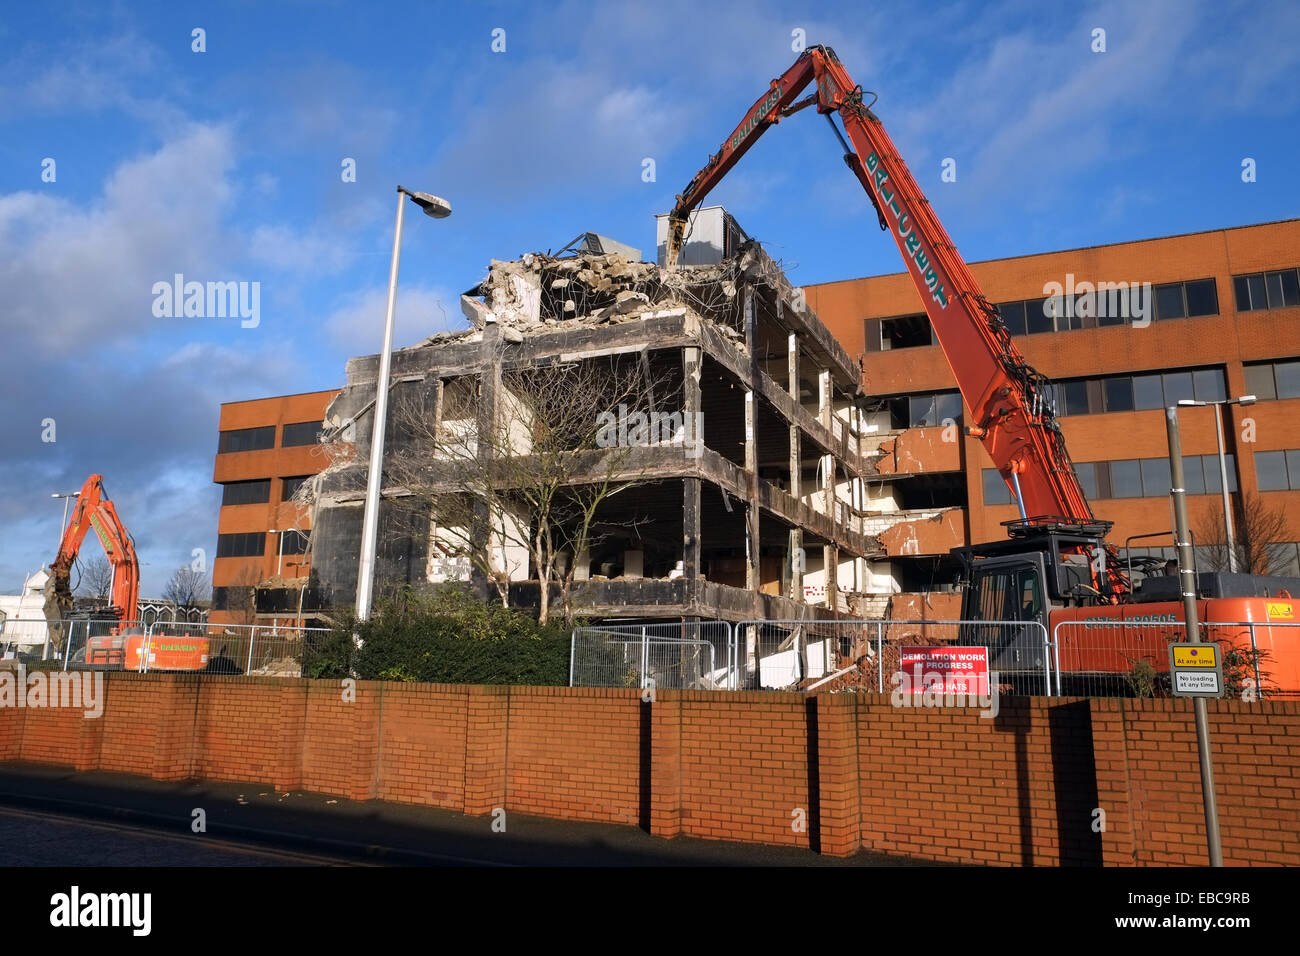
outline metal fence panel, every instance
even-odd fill
[[[643,624],[609,625],[575,628],[571,640],[570,686],[694,689],[725,689],[735,683],[730,624],[720,621]]]
[[[1054,626],[1053,641],[1056,660],[1057,694],[1087,696],[1169,696],[1168,644],[1186,640],[1184,624],[1179,620],[1147,621],[1063,621]],[[1219,643],[1224,661],[1225,696],[1255,699],[1259,697],[1300,698],[1300,623],[1254,622],[1210,622],[1200,623],[1202,641]]]
[[[206,658],[203,669],[205,673],[284,677],[301,677],[312,654],[331,633],[330,629],[268,625],[249,625],[158,622],[151,630],[149,637],[149,654],[145,670],[183,669],[190,646],[198,642]],[[167,654],[171,650],[179,655],[169,668]]]
[[[840,619],[827,621],[755,621],[736,624],[743,689],[793,689],[822,680],[856,664],[847,678],[858,686],[884,692],[893,688],[892,676],[900,670],[900,648],[909,645],[942,646],[988,646],[990,669],[999,673],[999,680],[1010,693],[1050,694],[1052,658],[1046,627],[1037,622],[1007,621],[932,621]]]

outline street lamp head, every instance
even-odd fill
[[[1177,402],[1177,406],[1198,406],[1205,403],[1190,399],[1182,399]]]
[[[1257,399],[1257,395],[1243,395],[1237,399],[1236,403],[1240,405],[1250,405],[1256,403]]]
[[[451,213],[451,207],[448,201],[428,193],[411,191],[398,186],[399,190],[405,194],[423,210],[425,214],[436,219],[447,218]]]

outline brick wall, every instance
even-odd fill
[[[104,717],[86,720],[77,709],[0,707],[0,759],[141,774],[164,780],[213,779],[441,807],[484,816],[495,809],[644,827],[652,833],[806,847],[836,856],[867,850],[928,860],[1003,865],[1199,865],[1205,862],[1200,784],[1190,701],[1003,698],[997,718],[983,719],[973,710],[892,707],[888,695],[659,692],[654,703],[643,704],[635,690],[418,685],[362,681],[349,691],[338,682],[106,673]],[[1300,865],[1300,702],[1209,702],[1225,862]]]

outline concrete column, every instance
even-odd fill
[[[683,484],[683,570],[687,585],[687,601],[698,604],[701,593],[699,577],[702,570],[701,555],[701,482],[700,478],[685,478]],[[686,420],[695,423],[695,428],[700,428],[702,420],[699,416],[701,401],[700,377],[701,369],[701,350],[697,347],[685,347],[682,354],[683,370],[683,408]],[[703,441],[702,430],[694,435],[695,440]]]
[[[802,529],[795,527],[789,531],[789,545],[791,557],[791,599],[804,602],[803,577],[803,542]],[[789,424],[789,451],[790,495],[798,502],[802,498],[801,480],[802,463],[801,444],[801,430],[795,422]],[[800,337],[794,332],[788,334],[788,358],[787,362],[788,380],[788,390],[796,406],[800,404],[799,359]]]
[[[757,413],[757,398],[753,385],[759,378],[759,368],[757,351],[757,334],[752,285],[746,284],[743,295],[743,311],[746,343],[749,351],[751,380],[744,394],[745,446],[745,468],[748,474],[748,501],[746,514],[749,544],[746,555],[746,585],[751,594],[758,595],[761,583],[760,542],[760,528],[756,423]]]
[[[476,426],[480,438],[477,451],[481,462],[491,458],[499,426],[499,395],[501,387],[501,369],[498,346],[501,326],[493,322],[485,325],[481,347],[482,365],[479,372],[479,390]],[[473,588],[481,600],[490,600],[493,596],[491,585],[483,570],[492,566],[490,552],[492,519],[486,502],[475,500],[473,510],[470,546],[476,551],[471,563],[471,580]]]

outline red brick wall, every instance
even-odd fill
[[[443,807],[483,816],[495,809],[648,827],[652,833],[806,847],[837,856],[865,850],[937,861],[1011,865],[1203,865],[1203,816],[1190,701],[1005,698],[993,720],[970,710],[893,707],[888,695],[660,692],[645,705],[636,690],[450,686],[358,681],[350,703],[340,682],[106,673],[103,718],[85,719],[80,710],[0,707],[0,761],[22,760],[89,770],[125,771],[167,780],[207,778]],[[1225,862],[1300,865],[1300,702],[1211,701],[1211,727]],[[1105,832],[1093,828],[1098,808],[1105,812]]]

